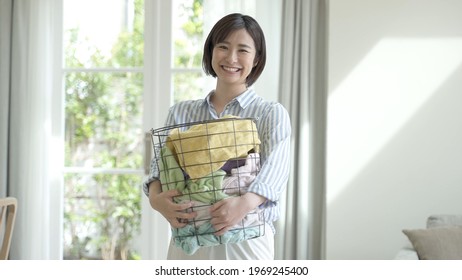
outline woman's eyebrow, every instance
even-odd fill
[[[252,47],[246,44],[238,44],[239,47],[244,48],[252,49]]]
[[[249,45],[245,44],[238,44],[239,47],[244,48],[252,49],[253,48]],[[224,41],[216,44],[225,44],[230,45],[231,43],[227,41]]]

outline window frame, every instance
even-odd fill
[[[143,130],[147,133],[153,128],[163,126],[165,117],[167,114],[173,98],[171,95],[171,83],[165,81],[171,81],[171,76],[170,72],[171,66],[171,16],[172,10],[170,1],[155,0],[149,1],[145,1],[144,54],[144,83],[143,100],[144,104],[143,111]],[[170,235],[170,231],[167,221],[157,212],[152,209],[148,199],[142,199],[141,235],[139,241],[142,245],[138,247],[142,259],[165,259],[168,247]],[[145,141],[145,157],[149,158],[151,148],[149,141]]]

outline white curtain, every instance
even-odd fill
[[[280,101],[288,110],[291,117],[292,127],[292,163],[291,174],[282,211],[283,215],[277,224],[278,235],[276,237],[276,259],[323,259],[324,245],[325,181],[325,148],[327,81],[326,75],[327,69],[327,0],[285,0],[283,4],[280,85]]]
[[[2,166],[7,167],[6,178],[2,184],[8,195],[18,198],[18,216],[16,221],[10,254],[10,259],[61,259],[61,228],[59,224],[62,219],[61,193],[56,182],[61,179],[59,163],[61,147],[58,140],[54,138],[61,122],[59,118],[55,119],[59,112],[59,103],[53,97],[57,85],[56,72],[60,57],[60,51],[57,47],[55,34],[60,34],[55,29],[56,11],[60,11],[60,0],[0,0],[2,19],[0,52],[2,60],[2,81],[8,81],[8,86],[1,86],[2,110],[4,106],[4,99],[9,105],[6,112],[1,114],[2,153],[7,153],[6,161],[2,155]],[[4,23],[4,15],[10,20]],[[4,65],[3,58],[8,62]]]
[[[11,38],[11,20],[12,0],[0,0],[0,77],[0,197],[4,197],[8,195],[7,189],[8,157],[8,131],[9,111],[10,65],[10,58],[11,50],[10,46]]]

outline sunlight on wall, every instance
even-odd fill
[[[462,62],[462,38],[430,38],[426,39],[392,38],[387,38],[379,41],[357,66],[331,94],[328,103],[327,177],[329,186],[327,200],[328,204],[332,202],[369,161],[418,110],[445,81]]]

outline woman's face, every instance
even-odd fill
[[[239,29],[229,34],[229,36],[222,42],[217,43],[214,47],[212,57],[212,67],[216,74],[219,82],[231,85],[242,85],[246,86],[246,78],[251,73],[252,69],[255,65],[254,60],[256,53],[254,41],[245,29]]]

